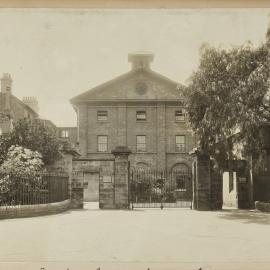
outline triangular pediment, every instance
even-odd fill
[[[151,70],[141,69],[143,70],[133,70],[103,84],[93,88],[71,99],[71,103],[75,104],[78,103],[90,101],[115,100],[171,100],[180,99],[181,94],[181,90],[185,86],[183,86],[178,83],[173,81],[162,75]]]

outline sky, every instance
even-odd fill
[[[20,98],[27,96],[36,96],[39,102],[40,116],[50,120],[58,126],[76,126],[76,115],[70,103],[71,98],[130,70],[130,65],[127,59],[128,53],[136,51],[148,51],[154,53],[155,58],[152,64],[152,69],[180,83],[186,84],[189,77],[198,66],[199,60],[199,47],[206,42],[214,46],[237,46],[250,41],[256,46],[264,41],[267,27],[270,21],[270,9],[181,9],[169,10],[163,9],[149,10],[104,10],[82,9],[0,9],[0,73],[10,73],[13,80],[12,93]]]

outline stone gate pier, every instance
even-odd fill
[[[211,210],[211,183],[210,164],[210,160],[209,156],[196,149],[189,153],[192,155],[194,159],[192,167],[192,171],[193,193],[193,209],[198,210]]]
[[[222,176],[218,173],[213,171],[212,169],[210,157],[199,149],[196,148],[189,154],[193,156],[192,175],[193,197],[193,209],[198,210],[218,210],[222,209]]]
[[[108,179],[100,177],[100,181],[99,200],[99,205],[100,209],[129,209],[130,205],[129,198],[129,164],[128,157],[131,152],[127,147],[123,146],[117,146],[112,152],[115,158],[114,163],[114,174],[112,178]]]

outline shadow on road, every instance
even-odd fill
[[[218,217],[222,219],[232,220],[236,220],[240,221],[244,223],[254,223],[258,224],[269,225],[270,223],[270,214],[267,213],[263,213],[256,210],[248,210],[228,209],[224,209],[219,213]]]

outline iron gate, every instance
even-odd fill
[[[192,177],[191,172],[187,171],[177,170],[169,172],[160,170],[143,170],[139,168],[132,168],[130,171],[130,201],[132,209],[137,208],[192,208]]]

